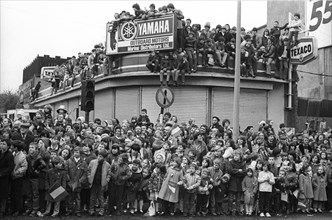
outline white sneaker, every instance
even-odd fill
[[[271,216],[267,211],[266,216],[267,217],[271,217]]]
[[[265,217],[265,215],[262,211],[262,213],[260,213],[260,217]]]

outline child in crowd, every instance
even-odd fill
[[[299,184],[298,207],[303,213],[310,213],[310,209],[312,200],[314,198],[312,184],[312,170],[310,166],[306,164],[307,165],[302,166],[300,170],[299,180]]]
[[[244,193],[244,200],[246,215],[251,216],[253,212],[253,208],[255,195],[257,191],[258,185],[257,178],[253,175],[254,173],[252,169],[250,168],[247,169],[247,174],[244,178],[242,182],[242,189]]]
[[[300,29],[302,21],[300,19],[300,15],[299,13],[295,13],[293,19],[289,22],[288,26],[289,30],[289,35],[288,39],[293,42],[294,42],[294,45],[297,45],[298,43],[298,36]],[[293,41],[293,37],[294,35],[294,39]]]
[[[168,53],[165,53],[162,59],[161,58],[160,67],[160,84],[163,85],[169,85],[169,81],[172,67],[172,63]],[[166,83],[164,83],[164,74],[166,74]]]
[[[208,201],[210,193],[210,191],[213,187],[212,182],[212,180],[209,174],[209,170],[207,168],[203,168],[201,171],[201,182],[199,187],[198,188],[197,196],[196,215],[198,216],[202,216],[200,215],[206,216],[207,212]]]
[[[269,170],[269,166],[270,166],[268,162],[264,162],[263,165],[263,170],[259,172],[258,178],[259,188],[259,208],[261,213],[260,214],[261,217],[271,217],[270,213],[270,209],[272,190],[272,186],[273,186],[275,182],[274,175]]]
[[[52,195],[56,189],[57,191],[59,187],[66,188],[66,172],[64,168],[64,159],[59,156],[55,156],[52,160],[53,168],[48,171],[47,173],[46,180],[45,185],[46,183],[46,189],[48,189],[48,193],[46,194],[46,198],[47,202],[46,211],[41,215],[43,216],[47,216],[51,214],[51,209],[53,204],[53,212],[52,217],[58,217],[60,210],[60,203],[63,198],[59,195],[57,198]]]
[[[321,166],[319,166],[317,172],[318,173],[314,173],[312,181],[314,198],[312,199],[314,200],[313,202],[314,212],[317,213],[317,212],[322,213],[322,211],[324,207],[324,202],[327,201],[327,195],[326,191],[327,181],[326,175],[323,167]]]
[[[185,218],[188,214],[191,216],[195,216],[195,211],[196,207],[195,205],[197,197],[197,190],[201,183],[201,178],[200,176],[196,174],[197,166],[195,163],[192,163],[189,168],[188,172],[184,175],[183,180],[184,190],[185,188],[184,195],[184,210],[183,215]]]

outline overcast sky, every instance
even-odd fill
[[[87,52],[91,50],[94,45],[101,42],[105,43],[106,31],[106,23],[112,20],[114,13],[126,10],[133,13],[132,6],[135,3],[139,3],[142,8],[147,7],[154,2],[157,8],[172,2],[176,8],[180,8],[186,18],[191,18],[193,23],[200,23],[203,27],[206,22],[210,22],[213,28],[218,24],[224,25],[228,23],[232,26],[236,26],[236,1],[196,1],[181,1],[177,0],[169,1],[144,1],[140,0],[130,1],[8,1],[0,0],[1,13],[1,24],[0,29],[1,37],[0,54],[1,58],[0,69],[0,91],[7,90],[17,90],[23,79],[23,69],[30,64],[37,55],[45,55],[67,57],[75,55],[79,52]],[[248,30],[265,24],[267,15],[266,8],[266,1],[242,1],[242,26]]]

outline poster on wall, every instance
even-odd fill
[[[176,29],[174,27],[174,15],[168,15],[160,17],[151,19],[143,20],[139,19],[135,20],[131,20],[120,22],[121,23],[111,22],[107,23],[106,40],[106,55],[119,54],[130,53],[143,52],[155,50],[167,50],[174,49],[174,37],[176,33]]]
[[[320,48],[327,47],[332,45],[332,0],[311,0],[307,1],[307,14],[306,19],[307,28],[305,29],[309,30],[309,36],[313,36],[317,39],[318,43],[318,48]]]

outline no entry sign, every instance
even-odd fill
[[[159,88],[158,89],[156,93],[156,101],[158,105],[162,108],[166,108],[170,107],[173,103],[174,101],[174,94],[173,90],[168,87],[165,87],[163,86]]]

